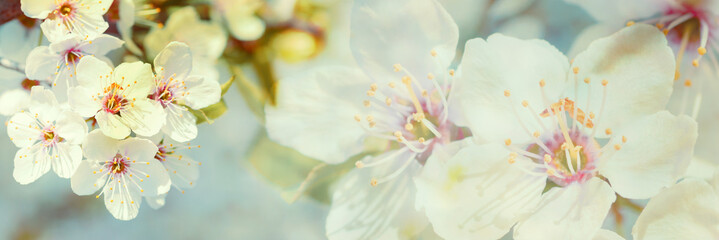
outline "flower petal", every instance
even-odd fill
[[[89,133],[83,142],[82,146],[85,157],[90,161],[101,162],[103,163],[113,158],[118,153],[117,144],[118,140],[108,137],[102,133],[102,131],[96,129]]]
[[[101,106],[99,102],[100,100],[93,96],[99,92],[94,92],[88,88],[77,86],[79,87],[73,87],[68,90],[68,103],[72,110],[78,114],[83,117],[90,117],[94,116],[100,112]]]
[[[519,168],[525,167],[518,162],[513,165],[507,162],[510,152],[500,145],[490,144],[480,145],[470,144],[457,152],[454,156],[439,157],[438,149],[434,150],[433,154],[428,160],[421,173],[415,180],[417,187],[417,202],[418,208],[423,208],[433,226],[436,233],[446,239],[498,239],[505,235],[515,223],[534,210],[541,199],[541,195],[546,183],[546,177],[528,174]],[[528,159],[520,159],[520,161],[531,161]]]
[[[518,142],[531,140],[532,136],[526,133],[521,126],[522,123],[532,132],[541,130],[541,126],[532,114],[540,114],[529,110],[542,111],[547,107],[542,92],[544,92],[548,101],[556,101],[566,86],[566,73],[569,68],[569,64],[565,56],[547,42],[540,40],[522,40],[498,34],[493,34],[487,40],[475,39],[468,41],[460,68],[461,75],[452,88],[451,100],[460,110],[460,114],[464,114],[463,118],[475,137],[476,142],[487,140],[494,142],[503,141],[508,138]],[[526,100],[531,108],[522,108],[521,102]],[[549,125],[552,121],[548,118],[543,120],[545,125]],[[545,80],[545,87],[540,87],[540,80]],[[505,96],[506,90],[510,97]]]
[[[154,62],[155,71],[159,79],[161,76],[163,82],[170,82],[169,78],[173,78],[177,81],[183,81],[192,70],[192,54],[189,47],[187,44],[172,41],[155,57]]]
[[[93,194],[94,193],[105,185],[106,182],[109,175],[104,172],[100,171],[102,166],[91,160],[85,160],[80,163],[75,172],[71,178],[71,187],[74,193],[81,196]]]
[[[49,171],[51,167],[51,160],[49,155],[45,151],[42,144],[39,143],[32,146],[22,148],[15,154],[13,176],[18,183],[25,185],[33,182]]]
[[[102,93],[103,88],[102,83],[107,82],[107,78],[112,76],[113,69],[106,63],[95,57],[91,56],[85,56],[80,59],[76,67],[77,75],[77,80],[80,86],[84,87],[94,93]]]
[[[21,148],[30,146],[35,143],[39,139],[42,134],[41,132],[42,130],[38,124],[36,119],[28,112],[22,112],[16,114],[12,116],[8,122],[7,129],[8,135],[10,139],[16,146]]]
[[[149,64],[137,61],[138,62],[124,63],[118,65],[115,69],[112,77],[114,82],[118,83],[121,87],[129,86],[123,93],[128,99],[137,98],[145,98],[150,94],[154,84],[154,80],[151,66]]]
[[[344,162],[349,157],[360,152],[363,148],[363,139],[366,132],[353,117],[363,111],[362,101],[365,97],[363,89],[367,88],[370,84],[369,79],[361,72],[355,69],[326,67],[312,70],[300,76],[283,79],[279,84],[277,95],[277,103],[275,107],[269,106],[265,108],[268,135],[273,140],[285,146],[291,147],[306,155],[332,164]]]
[[[47,46],[39,46],[34,49],[29,53],[27,57],[25,69],[25,73],[28,79],[35,80],[45,81],[49,81],[54,80],[58,65],[59,67],[62,60],[62,56],[58,55],[57,53],[51,52]]]
[[[133,167],[144,164],[151,165],[146,163],[156,161],[154,158],[158,150],[157,146],[149,140],[145,139],[135,138],[130,138],[120,141],[118,144],[118,153],[127,158],[128,160],[137,162],[137,165],[133,164],[131,166]]]
[[[165,123],[166,121],[166,115],[161,105],[157,102],[146,99],[139,99],[134,102],[134,106],[127,109],[121,110],[122,122],[128,126],[137,134],[143,136],[151,136],[157,134]]]
[[[78,48],[85,53],[100,56],[106,55],[109,51],[120,48],[124,42],[116,37],[107,34],[103,34],[98,36],[93,39],[89,39],[89,40],[82,43]]]
[[[167,194],[161,194],[157,196],[146,196],[145,198],[146,202],[150,207],[154,209],[158,209],[164,206],[166,202],[166,200]]]
[[[123,139],[130,135],[130,127],[126,125],[126,123],[122,121],[122,118],[117,115],[109,113],[104,111],[100,111],[95,115],[95,119],[100,129],[106,136],[117,139]]]
[[[180,96],[187,106],[193,109],[200,109],[211,105],[216,103],[220,101],[221,97],[221,88],[218,82],[214,80],[209,79],[198,76],[190,76],[185,79],[185,87],[187,87],[185,96]]]
[[[43,19],[47,17],[49,13],[57,8],[56,1],[52,0],[21,0],[21,9],[25,15],[34,18]]]
[[[598,178],[593,178],[584,183],[574,183],[564,187],[556,187],[551,189],[542,196],[542,201],[539,208],[528,218],[519,222],[514,229],[514,238],[519,240],[526,239],[590,239],[599,231],[611,205],[616,199],[615,193],[607,183]]]
[[[186,156],[184,156],[180,158],[174,157],[168,157],[163,163],[170,177],[173,186],[183,189],[186,188],[193,188],[196,182],[199,178],[199,163]]]
[[[19,89],[8,90],[0,94],[0,115],[9,116],[27,108],[29,104],[30,95],[26,90],[17,88]]]
[[[350,42],[354,57],[365,72],[376,81],[383,83],[390,77],[397,76],[397,80],[403,76],[393,72],[393,64],[400,64],[415,76],[422,77],[430,73],[441,76],[446,72],[446,68],[454,60],[458,39],[458,28],[451,17],[439,3],[433,0],[396,0],[392,1],[378,0],[360,0],[353,3],[350,31],[352,36]],[[431,55],[432,49],[438,54],[435,60]]]
[[[719,239],[719,203],[719,194],[707,182],[697,179],[687,179],[661,192],[650,200],[638,218],[632,230],[633,239],[642,240],[648,239],[657,240],[682,239]]]
[[[686,115],[675,116],[666,111],[662,111],[639,119],[616,131],[616,136],[609,141],[609,146],[618,145],[622,147],[618,150],[614,147],[609,147],[602,153],[602,157],[598,166],[599,173],[607,178],[616,192],[626,198],[642,199],[651,197],[657,193],[663,188],[674,184],[679,178],[683,176],[691,160],[694,146],[697,136],[697,126],[695,121]]]
[[[252,41],[256,40],[261,37],[264,33],[266,28],[264,21],[258,17],[253,15],[246,15],[236,14],[229,12],[224,15],[226,19],[230,33],[237,39],[244,41]]]
[[[82,150],[79,145],[70,144],[62,142],[64,143],[58,143],[55,149],[55,156],[51,156],[52,160],[52,166],[53,170],[59,177],[64,178],[69,178],[73,176],[79,165],[82,159]]]
[[[59,105],[55,97],[54,93],[50,90],[46,89],[42,86],[34,86],[31,90],[29,109],[31,113],[37,114],[39,120],[43,122],[54,122],[58,118],[60,111]]]
[[[140,193],[140,190],[133,186],[124,187],[122,182],[112,181],[109,181],[108,186],[105,187],[104,200],[106,208],[116,219],[123,220],[130,220],[135,218],[139,212],[140,205],[142,201],[142,197]],[[127,176],[121,175],[123,179],[122,181],[127,181]]]
[[[88,127],[84,120],[80,116],[73,112],[69,111],[63,111],[59,116],[55,124],[55,132],[61,137],[69,144],[81,144],[88,132]]]
[[[165,109],[167,117],[166,123],[162,128],[162,132],[174,140],[180,142],[186,142],[195,139],[197,136],[197,131],[196,120],[195,116],[183,107],[173,104],[169,104]]]
[[[148,161],[149,164],[144,163],[142,164],[137,164],[133,166],[133,171],[138,170],[136,175],[144,180],[144,181],[138,183],[142,190],[142,196],[156,196],[160,194],[166,194],[170,189],[172,184],[169,176],[166,170],[160,162],[153,158],[149,159],[144,159],[141,161]],[[145,175],[141,174],[145,172]]]
[[[656,27],[643,24],[635,24],[620,31],[608,37],[594,41],[586,50],[578,55],[573,62],[573,69],[579,70],[577,75],[569,77],[578,85],[577,89],[569,88],[566,96],[575,96],[575,100],[584,111],[595,112],[597,117],[595,126],[599,137],[606,137],[605,128],[619,128],[622,124],[644,115],[651,114],[664,109],[672,92],[673,81],[675,70],[675,60],[672,51],[667,44],[666,38]],[[589,85],[582,81],[587,78],[591,80]],[[601,87],[605,79],[608,83],[606,87]],[[586,106],[587,98],[591,98],[590,105]],[[602,88],[606,88],[606,94],[602,93]]]
[[[414,203],[415,188],[411,178],[420,166],[414,159],[413,155],[406,152],[396,158],[397,160],[385,165],[362,169],[353,169],[336,184],[337,188],[333,195],[332,205],[327,220],[326,226],[327,238],[331,239],[408,239],[424,229],[427,224],[427,220],[424,214],[415,210]],[[388,182],[382,183],[373,188],[370,183],[372,177],[383,176],[394,170],[409,157],[412,165],[398,176]],[[396,152],[392,151],[376,157],[376,159],[381,159]]]

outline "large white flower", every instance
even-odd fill
[[[166,135],[179,142],[185,142],[194,139],[197,135],[196,117],[186,108],[199,109],[206,107],[219,101],[221,96],[221,90],[218,81],[207,80],[200,76],[190,75],[192,67],[192,54],[189,47],[186,44],[178,42],[171,42],[157,56],[154,61],[155,74],[153,91],[148,98],[157,102],[164,108],[167,118],[162,130]]]
[[[118,140],[105,136],[100,130],[93,130],[87,137],[83,143],[84,154],[87,159],[81,163],[71,180],[72,191],[79,195],[90,195],[102,189],[95,197],[98,198],[103,195],[106,208],[116,218],[122,220],[130,220],[137,216],[143,196],[156,196],[167,193],[170,189],[171,183],[167,172],[160,163],[154,158],[158,149],[150,140],[135,138],[131,138],[123,140]]]
[[[460,69],[462,75],[454,87],[451,101],[456,101],[477,143],[488,142],[489,145],[467,147],[450,158],[436,160],[435,164],[446,167],[425,168],[421,178],[417,180],[419,192],[425,198],[418,198],[418,205],[424,206],[436,231],[445,238],[499,238],[514,226],[514,239],[589,239],[598,231],[616,195],[633,199],[649,198],[673,183],[684,174],[692,154],[692,149],[697,136],[696,123],[689,117],[672,115],[663,110],[672,90],[674,67],[673,55],[663,35],[653,26],[638,24],[593,43],[570,64],[566,57],[546,42],[538,40],[521,40],[496,34],[485,40],[479,39],[468,41]],[[547,180],[553,187],[543,193]],[[455,179],[450,186],[439,183]]]
[[[277,106],[266,106],[267,128],[270,138],[283,145],[293,148],[306,155],[331,164],[340,163],[363,151],[365,138],[389,140],[387,151],[377,156],[368,157],[356,163],[358,168],[351,171],[337,186],[327,223],[327,234],[330,239],[370,239],[386,237],[410,236],[422,230],[422,223],[408,228],[402,227],[405,216],[417,216],[416,222],[423,223],[423,217],[410,207],[414,194],[414,184],[409,180],[436,147],[458,138],[457,132],[450,120],[447,98],[454,72],[448,68],[455,55],[458,33],[457,26],[440,4],[433,0],[393,1],[370,0],[354,2],[351,25],[351,42],[353,54],[361,69],[337,67],[325,67],[313,69],[306,73],[281,80],[278,87]]]
[[[186,189],[193,188],[196,182],[199,178],[199,167],[201,163],[194,160],[186,155],[182,155],[182,150],[189,150],[195,148],[200,148],[200,146],[191,146],[188,144],[182,144],[165,137],[161,133],[149,139],[157,146],[158,150],[154,158],[163,165],[169,176],[173,187],[184,194]],[[161,194],[157,196],[147,196],[146,198],[147,202],[152,208],[157,209],[164,206],[167,194]]]
[[[77,85],[76,77],[77,73],[77,65],[82,57],[89,55],[99,58],[110,64],[110,60],[103,56],[110,51],[121,47],[123,41],[115,37],[103,34],[93,38],[86,38],[76,34],[70,34],[64,38],[52,43],[48,46],[39,46],[32,50],[27,57],[25,72],[29,79],[47,82],[51,82],[54,90],[61,100],[66,99],[68,88]]]
[[[51,167],[56,174],[62,178],[70,178],[75,172],[82,159],[82,151],[80,144],[88,130],[85,121],[78,115],[70,111],[62,111],[52,91],[47,90],[40,86],[32,87],[29,110],[13,115],[7,123],[7,129],[9,137],[17,147],[22,148],[15,154],[13,176],[19,184],[30,184],[49,171]]]
[[[703,180],[690,178],[683,181],[661,192],[651,199],[638,218],[632,230],[633,239],[642,240],[648,239],[657,240],[682,239],[719,239],[719,180],[719,174],[711,184]]]
[[[94,37],[104,32],[108,27],[108,23],[104,20],[103,16],[108,10],[113,1],[111,0],[22,0],[21,5],[22,11],[29,17],[40,19],[45,19],[41,26],[46,36],[51,40],[60,38],[70,33],[78,34],[83,37]]]
[[[154,27],[144,39],[144,45],[146,53],[148,57],[155,57],[164,49],[166,45],[173,41],[183,42],[189,46],[193,55],[193,66],[192,75],[198,75],[206,78],[204,79],[218,81],[219,74],[215,68],[215,64],[224,51],[228,37],[220,25],[201,20],[193,7],[184,7],[173,12],[168,19],[164,27]]]
[[[113,70],[108,64],[92,56],[86,56],[81,59],[77,66],[77,78],[79,85],[69,89],[69,104],[72,109],[84,117],[94,117],[103,133],[112,138],[121,139],[127,137],[131,130],[141,136],[151,136],[159,132],[165,121],[165,113],[160,104],[147,98],[152,93],[153,81],[153,74],[150,65],[141,62],[123,63]]]

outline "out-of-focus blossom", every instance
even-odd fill
[[[30,184],[49,171],[51,167],[60,178],[70,178],[77,168],[82,158],[82,151],[80,145],[88,130],[84,120],[78,114],[65,110],[61,110],[53,93],[41,86],[34,86],[31,91],[29,110],[13,115],[7,123],[7,129],[9,137],[17,147],[21,148],[15,155],[13,176],[19,184]]]
[[[27,58],[25,70],[28,79],[46,82],[50,82],[56,95],[62,101],[67,99],[67,90],[71,87],[76,86],[77,65],[82,57],[90,55],[98,58],[108,63],[112,62],[104,56],[110,51],[122,47],[123,41],[115,37],[103,34],[93,38],[85,38],[75,34],[71,34],[52,43],[48,46],[41,46],[37,47],[30,52]]]
[[[206,107],[219,101],[221,96],[221,90],[218,81],[206,80],[202,76],[191,75],[192,63],[192,54],[189,47],[186,44],[178,42],[171,42],[157,56],[154,61],[154,68],[155,72],[154,85],[149,98],[160,104],[164,109],[166,117],[166,122],[162,128],[162,132],[174,140],[180,142],[185,142],[194,139],[197,135],[196,117],[186,109],[188,108],[199,109]]]
[[[245,41],[257,40],[259,38],[263,35],[266,28],[265,22],[258,16],[255,13],[259,8],[263,6],[264,1],[260,0],[213,0],[215,8],[219,11],[228,27],[229,31],[234,38]]]
[[[87,137],[82,145],[86,159],[82,161],[76,172],[72,177],[71,182],[72,190],[79,195],[90,195],[102,189],[96,196],[98,198],[103,195],[106,208],[116,218],[122,220],[131,220],[137,216],[143,196],[156,196],[167,193],[170,189],[171,183],[167,172],[159,161],[154,158],[158,149],[150,140],[135,138],[131,138],[123,140],[117,140],[106,136],[99,130],[93,130]]]
[[[21,0],[22,11],[26,16],[39,19],[44,19],[41,27],[46,36],[51,40],[61,38],[70,33],[74,33],[84,37],[94,37],[104,32],[108,27],[108,23],[104,20],[103,16],[108,10],[113,1],[111,0]]]
[[[117,25],[118,31],[125,42],[128,50],[137,55],[142,55],[141,49],[136,45],[132,39],[133,34],[132,27],[136,24],[140,24],[154,27],[158,25],[156,22],[147,19],[156,15],[160,12],[159,8],[150,3],[146,0],[115,0],[119,1],[118,6],[118,18]]]
[[[674,61],[671,50],[661,32],[652,26],[637,24],[593,43],[570,64],[566,57],[546,42],[538,40],[521,40],[501,35],[492,35],[486,40],[469,40],[460,68],[462,74],[453,89],[451,102],[455,100],[473,134],[475,142],[490,144],[464,148],[451,158],[439,159],[440,169],[425,167],[422,177],[418,179],[419,194],[427,198],[418,198],[437,232],[445,238],[499,238],[514,227],[514,239],[589,239],[596,234],[617,194],[629,199],[642,199],[651,197],[683,176],[689,162],[697,133],[696,124],[690,117],[672,115],[663,110],[672,92]],[[556,186],[544,191],[547,181]]]
[[[172,13],[165,24],[163,28],[157,27],[153,28],[144,39],[144,44],[145,50],[148,56],[154,58],[168,44],[173,41],[177,41],[187,44],[191,49],[193,60],[191,75],[198,75],[206,78],[204,79],[218,81],[219,74],[215,66],[218,59],[222,54],[226,46],[227,36],[222,27],[213,23],[200,20],[200,19],[193,7],[184,7]]]
[[[24,73],[18,71],[24,66],[27,55],[36,45],[40,35],[40,29],[36,27],[27,28],[20,20],[13,20],[0,26],[0,61],[3,61],[2,65],[14,65],[18,67],[17,70],[6,69],[5,67],[0,67],[0,103],[0,115],[8,116],[28,108],[30,91],[32,87],[37,85],[50,86],[49,82],[42,82],[27,79]]]
[[[103,133],[112,138],[122,139],[128,136],[131,130],[140,136],[151,136],[159,132],[165,121],[165,113],[160,103],[147,99],[152,92],[153,82],[153,75],[150,65],[139,62],[121,64],[114,70],[104,62],[91,56],[81,58],[77,66],[77,78],[79,85],[69,89],[69,104],[72,109],[84,117],[94,117]]]
[[[435,148],[448,143],[457,137],[449,116],[447,97],[454,71],[448,69],[454,57],[458,36],[457,25],[436,1],[374,1],[356,1],[353,6],[351,32],[351,43],[353,54],[361,69],[333,67],[316,68],[304,74],[281,80],[278,91],[277,107],[266,107],[267,125],[269,136],[279,143],[296,149],[304,154],[332,164],[341,163],[364,150],[363,141],[367,138],[390,140],[392,146],[382,154],[356,162],[357,169],[353,170],[338,183],[326,226],[329,239],[353,239],[395,237],[410,237],[422,230],[426,223],[425,218],[412,207],[415,189],[411,179]]]
[[[719,175],[715,175],[714,181],[710,182],[701,179],[689,178],[661,192],[650,200],[637,220],[632,230],[633,237],[637,240],[652,239],[664,240],[675,239],[719,239],[719,203]]]

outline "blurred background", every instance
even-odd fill
[[[95,237],[106,239],[325,239],[324,228],[328,207],[330,181],[315,184],[297,199],[296,189],[316,162],[268,141],[262,126],[261,106],[272,101],[273,85],[284,76],[289,76],[311,67],[326,64],[353,64],[349,46],[349,24],[351,0],[241,1],[236,2],[252,2],[254,9],[247,13],[262,24],[237,32],[227,18],[223,23],[221,16],[229,17],[232,13],[215,12],[228,1],[134,1],[138,7],[148,3],[160,12],[137,17],[132,31],[141,33],[131,37],[141,50],[149,51],[144,35],[161,26],[171,12],[184,5],[193,6],[203,21],[218,23],[228,29],[229,40],[217,63],[209,67],[216,71],[218,80],[222,83],[235,76],[235,83],[223,97],[226,110],[210,124],[204,123],[199,126],[199,136],[192,143],[203,148],[184,151],[185,155],[201,162],[199,180],[194,188],[182,193],[175,190],[170,191],[166,205],[158,210],[152,209],[144,203],[137,218],[127,222],[114,219],[105,209],[102,201],[91,196],[77,197],[70,188],[69,179],[60,179],[54,174],[47,174],[28,186],[19,185],[12,176],[15,147],[6,135],[0,138],[0,180],[0,239],[73,239]],[[582,9],[559,0],[439,0],[458,23],[460,30],[460,50],[466,40],[499,32],[522,38],[544,38],[565,53],[569,52],[575,37],[594,22]],[[24,36],[16,34],[9,35],[6,24],[0,27],[0,56],[23,63],[28,51],[37,45],[37,41],[21,41],[24,45],[9,45],[10,39]],[[19,9],[19,0],[2,0],[0,13],[6,21],[14,21],[13,8]],[[0,81],[16,78],[17,73],[0,68]],[[629,211],[622,216],[625,225],[631,226],[635,217]],[[609,215],[605,228],[614,229],[615,217]],[[419,238],[436,239],[429,228]],[[115,59],[120,60],[125,54],[118,52]],[[5,126],[0,125],[0,131],[6,133]]]

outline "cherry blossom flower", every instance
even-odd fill
[[[157,56],[154,61],[155,72],[154,85],[149,96],[150,99],[160,104],[164,109],[167,120],[161,131],[176,141],[181,142],[185,142],[194,139],[197,135],[196,117],[186,108],[199,109],[206,107],[219,101],[221,96],[221,90],[218,81],[206,80],[202,76],[190,75],[192,67],[192,55],[189,48],[186,44],[178,42],[171,42]]]
[[[117,140],[106,136],[99,129],[90,132],[82,145],[84,154],[87,159],[81,163],[71,180],[72,191],[79,195],[89,195],[101,190],[96,199],[103,195],[106,208],[116,218],[122,220],[131,220],[137,216],[143,196],[155,196],[167,193],[170,189],[171,183],[167,172],[160,163],[154,158],[158,148],[148,139],[130,138],[123,140]]]
[[[39,19],[44,19],[41,27],[46,36],[51,40],[62,37],[70,33],[74,33],[84,37],[94,37],[104,32],[108,27],[108,23],[103,19],[103,15],[107,12],[113,0],[21,0],[21,6],[23,13],[29,17]]]
[[[144,45],[147,56],[155,58],[170,42],[175,41],[181,42],[187,44],[190,48],[193,54],[192,75],[202,76],[208,80],[218,81],[219,75],[215,65],[225,48],[227,40],[227,36],[222,27],[214,23],[201,20],[193,7],[184,7],[173,12],[168,19],[164,27],[154,27],[144,39]]]
[[[49,171],[51,167],[60,178],[70,178],[74,173],[82,159],[82,151],[80,144],[88,131],[86,123],[79,115],[70,111],[62,111],[52,91],[44,89],[41,85],[32,88],[29,110],[14,114],[6,124],[9,137],[17,147],[22,148],[15,154],[13,176],[19,184],[30,184]]]
[[[389,237],[410,237],[425,228],[426,219],[413,208],[414,186],[411,179],[436,147],[450,142],[458,137],[451,120],[447,98],[454,72],[448,69],[455,55],[458,33],[457,26],[440,4],[433,0],[411,1],[371,1],[355,1],[351,21],[351,47],[360,69],[345,67],[325,67],[313,69],[306,73],[281,80],[278,87],[277,107],[265,107],[268,134],[274,141],[297,150],[306,155],[331,164],[341,163],[364,150],[363,140],[370,138],[389,141],[388,148],[384,153],[358,161],[355,168],[341,180],[333,196],[333,203],[327,221],[327,234],[330,239],[367,239]]]
[[[142,55],[142,50],[136,45],[132,39],[133,33],[132,28],[135,24],[154,27],[159,24],[148,19],[153,18],[160,12],[160,8],[157,7],[145,0],[119,0],[118,7],[118,11],[119,19],[117,23],[118,30],[122,38],[125,42],[128,50],[137,55]]]
[[[159,134],[149,139],[157,146],[158,150],[155,155],[155,159],[162,163],[170,178],[174,188],[184,194],[186,189],[193,188],[199,177],[199,166],[202,164],[185,155],[182,154],[182,150],[189,150],[195,148],[200,148],[200,146],[191,146],[188,144],[184,144],[178,143]],[[161,194],[157,196],[150,196],[146,197],[147,202],[152,208],[157,209],[164,206],[167,194]]]
[[[118,66],[114,70],[104,62],[92,56],[84,56],[79,62],[76,68],[78,73],[77,78],[79,85],[69,89],[69,106],[83,117],[94,117],[103,133],[110,137],[121,140],[129,135],[131,130],[140,136],[151,136],[159,132],[165,121],[165,113],[160,104],[147,98],[151,94],[153,85],[153,75],[150,65],[139,62],[123,63]]]
[[[469,40],[460,68],[462,75],[455,84],[452,96],[473,134],[475,143],[459,151],[451,157],[430,159],[421,176],[417,178],[418,204],[425,210],[437,233],[446,238],[499,238],[514,227],[514,239],[589,239],[596,234],[617,194],[629,199],[645,199],[657,194],[661,189],[675,183],[686,171],[697,135],[696,123],[688,116],[675,116],[663,110],[671,94],[675,62],[664,36],[653,26],[637,24],[608,37],[595,41],[570,64],[566,57],[548,43],[538,40],[521,40],[496,34],[486,39]]]
[[[93,38],[85,38],[75,34],[71,34],[66,37],[50,44],[49,46],[39,46],[32,50],[27,57],[25,72],[29,79],[52,83],[53,89],[61,101],[67,99],[66,95],[69,88],[77,85],[76,77],[77,73],[77,65],[82,57],[89,55],[102,59],[104,62],[111,63],[104,55],[110,51],[121,47],[123,41],[112,36],[103,34]]]
[[[651,239],[719,239],[719,203],[719,175],[715,175],[713,182],[692,178],[688,178],[677,184],[661,192],[651,199],[639,216],[632,230],[633,237],[638,240]]]

